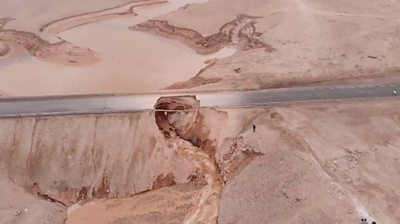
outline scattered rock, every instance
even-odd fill
[[[172,186],[176,184],[175,177],[172,173],[168,173],[167,175],[160,174],[154,181],[152,185],[152,190],[156,190],[161,188],[166,187]]]
[[[9,52],[9,48],[7,44],[4,42],[0,41],[0,57],[4,56]]]
[[[283,196],[288,199],[289,197],[287,192],[284,188],[282,191]]]
[[[15,216],[17,216],[21,215],[21,210],[15,210],[11,213]]]

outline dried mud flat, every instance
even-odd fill
[[[9,30],[4,28],[7,24],[16,19],[12,18],[0,18],[0,42],[3,46],[0,50],[0,59],[15,57],[20,55],[8,55],[11,50],[10,48],[16,48],[21,45],[25,51],[36,58],[42,60],[55,63],[59,63],[69,65],[89,65],[99,61],[98,55],[90,49],[79,47],[67,41],[63,40],[58,36],[60,40],[56,43],[51,43],[34,33],[14,30]],[[136,15],[133,11],[134,7],[168,2],[166,1],[149,1],[143,0],[141,1],[135,1],[128,3],[109,9],[69,17],[54,21],[44,25],[38,30],[38,34],[44,33],[50,35],[56,36],[60,33],[69,29],[87,24],[117,17],[132,16]]]
[[[62,223],[70,206],[67,223],[155,223],[266,223],[358,223],[361,217],[379,223],[396,223],[400,221],[398,186],[400,182],[399,169],[399,103],[395,100],[375,101],[371,100],[305,104],[260,109],[212,109],[198,108],[195,100],[161,99],[156,107],[177,109],[182,112],[67,116],[33,118],[1,119],[0,141],[2,156],[0,160],[2,182],[7,190],[0,205],[3,223],[39,223],[26,218],[33,217],[38,221],[45,217],[53,224]],[[254,133],[251,124],[257,125]],[[16,197],[14,192],[22,192]],[[29,203],[19,204],[29,199]]]
[[[78,4],[71,3],[56,21],[45,21],[46,16],[41,15],[40,21],[33,20],[31,26],[22,24],[25,18],[21,18],[17,12],[13,13],[13,3],[8,3],[11,12],[3,13],[12,16],[0,18],[0,90],[6,95],[15,96],[86,94],[107,93],[146,92],[157,91],[179,80],[184,81],[206,65],[204,61],[215,58],[228,56],[234,52],[229,49],[222,49],[214,54],[203,56],[184,46],[175,45],[158,37],[143,33],[129,31],[128,27],[157,16],[174,10],[189,3],[201,2],[203,0],[177,0],[169,1],[157,0],[125,1],[121,0],[114,3],[100,3],[99,5],[109,5],[109,7],[98,10],[88,9],[86,3],[82,7],[87,11],[83,13]],[[49,12],[48,18],[54,18],[53,14]],[[181,61],[182,64],[174,63],[175,60]],[[49,3],[49,11],[53,5]],[[23,71],[30,71],[26,75]],[[37,30],[31,28],[37,26]]]
[[[399,81],[399,39],[397,34],[399,29],[399,18],[396,12],[400,6],[397,1],[391,1],[381,4],[377,1],[373,1],[367,6],[361,1],[354,1],[350,3],[339,0],[333,2],[302,0],[288,2],[284,1],[260,1],[221,0],[211,1],[201,5],[194,5],[159,18],[155,21],[151,21],[135,26],[184,42],[201,53],[208,50],[200,45],[212,38],[219,37],[218,30],[229,21],[233,21],[239,15],[251,15],[255,20],[247,30],[253,32],[258,41],[271,46],[275,50],[271,52],[266,52],[260,48],[239,52],[231,57],[219,60],[187,81],[174,84],[167,89],[220,90],[240,90],[315,85],[329,83],[343,83]],[[218,40],[211,43],[209,51],[224,41]]]
[[[49,2],[48,10],[30,20],[30,10],[38,11],[41,6],[25,2],[27,12],[18,13],[14,2],[6,2],[0,13],[5,16],[0,19],[0,91],[9,96],[34,95],[55,95],[89,93],[156,92],[162,90],[188,89],[195,90],[241,90],[313,85],[332,83],[373,82],[397,82],[399,78],[399,31],[398,1],[391,0],[384,4],[374,1],[367,5],[360,1],[347,2],[339,0],[333,2],[304,0],[291,1],[229,0],[175,0],[167,2],[162,0],[147,0],[137,1],[115,0],[115,2],[103,1],[94,4],[90,0],[81,5],[73,1],[64,2],[62,11],[54,2]],[[237,52],[217,56],[212,54],[225,48],[235,48]],[[21,66],[30,74],[21,74]],[[25,83],[34,83],[31,87]]]

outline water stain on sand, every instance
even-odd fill
[[[210,59],[227,57],[236,51],[232,48],[225,48],[214,54],[205,56],[198,54],[193,50],[177,42],[151,34],[129,30],[128,27],[169,12],[190,3],[204,2],[204,0],[192,1],[175,0],[165,3],[140,7],[134,10],[137,16],[116,18],[96,23],[87,24],[64,31],[59,34],[61,38],[78,46],[88,48],[96,52],[100,58],[99,62],[85,66],[71,66],[40,61],[36,59],[21,61],[17,63],[5,63],[0,66],[1,73],[0,78],[0,89],[9,95],[20,96],[106,93],[125,93],[152,92],[157,91],[176,82],[189,79],[205,66],[204,61]]]

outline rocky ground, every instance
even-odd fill
[[[63,223],[66,209],[76,203],[91,202],[69,213],[73,223],[97,223],[98,217],[90,214],[102,214],[104,223],[130,223],[133,219],[140,223],[152,223],[156,220],[164,220],[168,223],[200,223],[200,221],[190,221],[194,216],[205,223],[263,223],[356,223],[363,217],[382,223],[396,223],[400,221],[398,205],[400,178],[398,174],[400,119],[397,112],[400,106],[397,100],[381,101],[349,101],[330,103],[301,104],[278,107],[246,109],[197,109],[195,101],[176,101],[170,105],[160,100],[160,106],[187,109],[186,113],[157,114],[152,113],[130,114],[66,116],[33,118],[1,119],[1,161],[3,185],[14,194],[5,193],[0,208],[7,221],[14,223],[27,223],[24,217],[29,214],[39,217],[48,217],[54,223]],[[17,194],[35,202],[34,205],[41,208],[50,207],[59,211],[59,216],[28,208],[31,213],[23,213],[26,205],[19,204],[14,192],[27,192]],[[20,210],[22,215],[14,215],[14,210]],[[105,198],[119,198],[114,200],[102,200]],[[252,124],[257,125],[254,133]],[[202,215],[212,219],[204,220]],[[143,197],[153,198],[146,201]]]

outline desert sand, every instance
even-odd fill
[[[20,61],[14,57],[11,61],[10,56],[1,63],[0,89],[8,95],[15,96],[110,93],[149,92],[159,90],[180,80],[185,81],[207,65],[203,62],[211,59],[227,57],[234,53],[236,49],[227,47],[209,55],[199,55],[189,48],[162,38],[144,33],[130,31],[128,27],[173,10],[191,1],[176,0],[171,2],[159,1],[144,1],[134,2],[110,9],[61,19],[41,27],[39,33],[52,34],[61,40],[55,43],[49,43],[38,34],[24,33],[7,29],[13,27],[13,21],[4,20],[6,24],[0,34],[0,40],[4,41],[3,45],[11,51],[12,46],[22,44],[29,53],[34,56]],[[31,47],[33,43],[35,47]],[[7,57],[6,53],[3,57]]]
[[[227,0],[172,0],[168,2],[160,0],[143,0],[139,1],[105,1],[92,6],[93,2],[87,1],[83,4],[71,1],[58,4],[53,1],[37,3],[21,2],[27,8],[22,14],[14,2],[3,1],[0,11],[0,88],[4,95],[15,96],[59,95],[72,94],[156,92],[167,90],[244,90],[309,85],[324,83],[377,82],[399,81],[399,30],[398,2],[393,0],[382,3],[376,0],[366,4],[362,1],[322,1],[300,0],[293,1]],[[46,4],[46,11],[33,18],[35,14]]]
[[[306,103],[265,108],[233,109],[195,109],[193,113],[164,115],[151,112],[141,113],[40,117],[9,119],[0,119],[1,173],[11,184],[23,189],[37,201],[47,202],[40,206],[61,206],[64,213],[52,218],[52,223],[60,223],[58,218],[77,203],[84,206],[70,211],[68,223],[97,223],[100,214],[105,223],[153,223],[157,220],[170,220],[165,223],[179,223],[190,218],[215,217],[219,223],[357,223],[361,217],[381,223],[396,223],[400,221],[398,205],[400,177],[398,172],[400,121],[398,116],[399,104],[397,100],[366,100],[329,103]],[[26,223],[23,218],[30,215],[43,217],[47,214],[32,211],[16,216],[11,215],[15,209],[24,210],[23,206],[10,205],[16,198],[11,194],[6,194],[1,204],[1,212],[13,217],[14,223]],[[195,104],[178,101],[169,105],[164,100],[160,107],[176,107],[180,105],[197,108]],[[183,184],[197,193],[177,189]],[[215,223],[211,218],[203,223]],[[252,124],[256,124],[256,131],[252,131]]]
[[[4,118],[0,121],[0,223],[11,224],[95,224],[208,223],[212,224],[283,223],[344,223],[359,223],[361,218],[388,224],[400,224],[400,162],[400,132],[399,101],[394,98],[301,103],[254,108],[202,108],[194,96],[159,98],[154,108],[174,111]],[[1,0],[0,5],[0,97],[120,93],[159,93],[184,90],[188,92],[262,89],[327,84],[400,82],[400,2],[396,0],[381,1],[309,0],[155,0],[21,1]]]
[[[367,5],[363,0],[350,2],[338,0],[332,1],[310,0],[282,1],[264,1],[219,0],[208,2],[204,4],[190,6],[184,10],[179,10],[156,19],[167,22],[170,26],[174,26],[195,31],[205,37],[217,35],[227,23],[234,20],[239,15],[245,15],[255,17],[253,32],[253,37],[275,49],[270,53],[263,48],[243,51],[228,58],[219,60],[211,67],[187,81],[171,87],[178,89],[189,88],[194,90],[249,89],[258,89],[307,85],[326,83],[361,82],[377,82],[389,79],[398,81],[399,74],[398,61],[400,56],[398,34],[399,24],[398,9],[400,4],[396,1],[388,1],[384,3],[377,1],[369,1]],[[181,42],[181,34],[176,33],[174,38]],[[199,15],[208,14],[204,19]],[[148,31],[153,32],[152,26]]]

